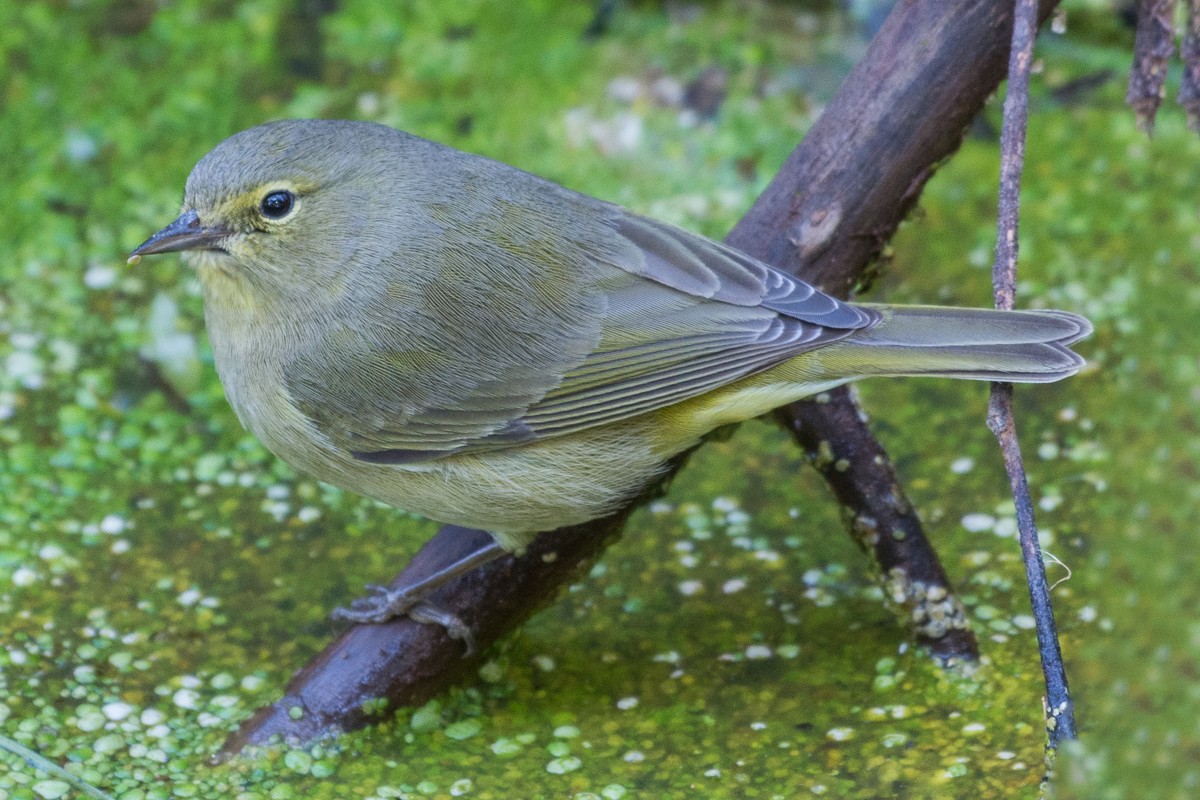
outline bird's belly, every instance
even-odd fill
[[[431,519],[489,531],[508,549],[522,549],[539,532],[585,522],[616,510],[661,472],[666,457],[673,454],[656,445],[656,421],[651,416],[518,446],[397,465],[363,462],[335,446],[298,410],[281,388],[265,395],[227,384],[227,395],[243,424],[273,453],[298,470],[341,489],[361,494]],[[272,381],[254,381],[253,386],[283,385]]]
[[[514,447],[442,458],[421,464],[397,466],[354,462],[345,474],[324,478],[332,483],[435,520],[488,530],[508,549],[522,549],[539,532],[582,523],[612,513],[663,470],[664,456],[655,448],[647,419]]]

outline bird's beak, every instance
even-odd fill
[[[206,227],[202,225],[195,210],[187,210],[171,223],[153,235],[134,250],[128,260],[130,264],[135,264],[144,255],[199,249],[224,250],[220,245],[231,232],[220,227]]]

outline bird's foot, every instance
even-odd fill
[[[378,585],[367,585],[368,595],[354,600],[349,608],[337,608],[332,613],[332,619],[349,621],[358,624],[381,624],[398,617],[406,616],[418,623],[440,625],[445,628],[449,636],[464,643],[466,650],[464,658],[475,653],[475,641],[472,631],[458,616],[423,599],[420,593],[412,591],[412,586],[393,589]]]
[[[450,637],[464,643],[465,651],[462,657],[467,658],[476,653],[476,645],[474,635],[469,626],[458,616],[434,604],[427,602],[420,602],[408,611],[408,616],[415,621],[424,624],[432,624],[442,626]]]
[[[370,584],[364,587],[368,594],[353,600],[350,608],[336,608],[332,613],[333,619],[344,620],[360,624],[378,624],[386,622],[395,617],[404,616],[421,601],[421,597],[415,593],[411,592],[409,587],[393,589],[377,584]]]

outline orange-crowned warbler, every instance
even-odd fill
[[[845,303],[728,246],[564,188],[517,169],[373,123],[301,119],[269,123],[231,136],[192,169],[180,216],[137,248],[130,257],[181,250],[202,281],[208,331],[225,393],[242,423],[286,463],[335,485],[438,520],[491,531],[496,543],[421,582],[359,603],[343,617],[375,622],[409,610],[435,586],[498,555],[524,547],[536,532],[587,521],[613,511],[662,471],[665,462],[715,428],[868,375],[922,375],[1013,382],[1050,382],[1074,374],[1084,362],[1067,347],[1091,331],[1087,320],[1063,311],[1012,311]]]

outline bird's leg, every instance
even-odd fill
[[[494,539],[486,545],[420,579],[413,583],[393,588],[375,585],[366,587],[370,595],[354,600],[350,608],[335,609],[332,614],[333,618],[361,624],[382,623],[399,616],[408,616],[419,623],[443,625],[451,637],[465,641],[468,656],[474,652],[474,642],[470,629],[457,616],[426,601],[427,597],[448,582],[504,555],[508,552]]]

